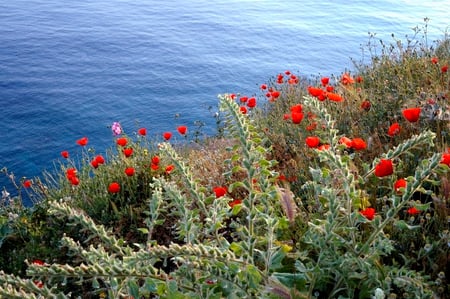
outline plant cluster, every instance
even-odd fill
[[[404,44],[397,40],[393,46],[380,41],[382,52],[376,54],[373,33],[368,45],[372,58],[370,65],[356,65],[357,73],[345,72],[338,76],[304,79],[287,70],[261,86],[262,96],[219,95],[220,136],[184,145],[174,142],[173,132],[162,132],[160,140],[148,140],[145,127],[127,135],[118,122],[111,125],[115,146],[105,154],[96,153],[85,136],[75,141],[81,148],[81,159],[72,159],[68,151],[61,152],[62,159],[56,174],[45,174],[44,179],[23,179],[17,184],[19,196],[12,196],[3,189],[0,219],[0,297],[16,298],[446,298],[449,291],[450,208],[448,111],[450,46],[448,36],[431,47],[426,43],[426,25]],[[21,200],[24,191],[37,200],[32,207],[24,207]],[[179,126],[176,133],[188,139],[188,126]]]

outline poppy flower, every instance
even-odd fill
[[[254,97],[250,98],[249,98],[247,103],[247,107],[252,108],[254,108],[256,105],[256,98]]]
[[[450,167],[450,153],[443,153],[442,158],[440,162],[442,164],[444,164]]]
[[[439,61],[438,57],[433,57],[432,56],[431,61],[433,64],[437,64]]]
[[[41,280],[36,280],[32,282],[34,283],[36,287],[41,288],[39,289],[43,288],[44,284]]]
[[[292,74],[288,80],[288,84],[292,85],[294,84],[298,84],[299,82],[299,78],[297,76],[293,75]]]
[[[319,146],[318,149],[319,150],[326,150],[330,149],[330,145],[328,144],[323,144]]]
[[[72,178],[71,176],[69,180],[71,184],[75,186],[79,185],[80,182],[77,176],[73,176]]]
[[[309,86],[307,89],[309,94],[314,97],[318,97],[323,95],[324,91],[320,88],[316,88],[316,87]]]
[[[280,96],[280,92],[275,90],[271,92],[270,91],[270,95],[272,99],[276,99]]]
[[[32,181],[30,180],[25,180],[23,183],[23,187],[26,188],[30,188],[32,184]]]
[[[146,136],[147,134],[147,129],[145,128],[141,128],[138,130],[138,134],[142,136]]]
[[[113,122],[112,126],[111,127],[111,131],[112,129],[113,136],[117,136],[121,134],[122,133],[122,129],[120,123],[118,122]]]
[[[360,107],[364,110],[367,111],[369,111],[371,107],[371,102],[367,100],[366,100],[362,102]]]
[[[383,177],[391,175],[393,172],[393,165],[392,160],[388,159],[381,159],[379,163],[375,166],[375,175],[378,177]]]
[[[315,148],[319,146],[320,142],[320,138],[316,136],[308,136],[310,137],[306,137],[305,142],[309,148]]]
[[[419,214],[420,214],[420,210],[418,210],[418,209],[414,207],[409,207],[411,208],[407,209],[407,213],[412,216]]]
[[[126,157],[130,157],[133,153],[133,148],[125,148],[124,150],[123,148],[123,152],[125,156]]]
[[[324,86],[324,87],[329,84],[329,77],[322,77],[321,80],[322,86]]]
[[[388,135],[392,137],[399,134],[400,132],[401,127],[400,127],[399,123],[395,122],[397,123],[393,123],[389,128],[388,131]]]
[[[157,164],[152,163],[151,165],[151,169],[155,171],[159,169],[159,165]]]
[[[62,157],[67,159],[68,157],[69,159],[69,152],[67,151],[62,151],[61,154]]]
[[[244,106],[240,106],[240,108],[239,109],[242,114],[247,114],[247,108]]]
[[[225,195],[226,195],[227,191],[227,188],[222,186],[218,186],[220,187],[215,187],[214,186],[213,191],[215,194],[216,198],[219,198]]]
[[[338,94],[334,93],[330,93],[330,92],[326,94],[327,98],[332,101],[336,102],[340,102],[344,100],[344,98]]]
[[[68,168],[66,171],[66,176],[69,181],[71,177],[75,177],[77,174],[77,170],[74,168]]]
[[[351,142],[351,148],[352,148],[357,151],[366,149],[367,147],[366,143],[363,139],[359,138],[354,138]]]
[[[115,193],[121,192],[120,191],[120,184],[116,182],[111,182],[108,188],[108,190],[109,192],[114,194]]]
[[[36,259],[32,261],[32,264],[38,266],[44,266],[45,264],[45,262],[39,259]]]
[[[165,172],[166,174],[170,174],[175,168],[175,166],[171,164],[167,166],[166,165]]]
[[[362,83],[363,81],[363,77],[361,76],[357,76],[355,79],[357,83]]]
[[[293,123],[295,124],[299,124],[302,120],[304,116],[303,113],[294,112],[292,113],[291,114],[291,118]]]
[[[84,137],[79,139],[75,142],[79,145],[82,146],[86,146],[88,142],[88,138],[86,137]]]
[[[135,169],[133,167],[129,167],[124,170],[126,171],[124,171],[127,176],[133,176],[135,173]]]
[[[118,138],[116,141],[117,145],[122,146],[122,147],[126,146],[128,142],[126,138],[122,137],[123,138]]]
[[[187,127],[183,125],[184,126],[179,126],[178,125],[177,130],[181,135],[185,135],[187,131]]]
[[[159,156],[155,156],[157,155],[153,156],[151,160],[152,164],[159,164],[160,160]]]
[[[354,83],[354,79],[347,73],[344,73],[341,78],[341,82],[343,85],[347,85],[352,84]]]
[[[441,67],[441,71],[442,73],[446,73],[448,70],[448,65],[447,64]]]
[[[349,138],[344,136],[340,138],[339,141],[340,144],[344,144],[347,148],[351,148],[352,146],[352,140]]]
[[[416,108],[412,108],[404,109],[402,112],[402,113],[406,120],[407,120],[410,122],[416,122],[419,120],[421,109],[422,108],[418,107]]]
[[[103,156],[102,155],[98,155],[95,157],[95,161],[96,160],[98,164],[104,164],[105,162],[105,160]]]
[[[247,102],[248,98],[247,96],[242,96],[244,97],[240,97],[239,99],[241,103],[243,103]]]
[[[265,84],[261,84],[260,87],[262,90],[266,90],[267,89],[267,85]]]
[[[170,132],[164,132],[163,134],[163,138],[167,141],[168,140],[172,137],[172,133]]]
[[[300,104],[296,104],[298,105],[291,106],[290,110],[292,114],[293,113],[302,113],[302,105]]]
[[[376,212],[374,208],[372,208],[370,207],[360,211],[361,216],[362,215],[369,220],[373,220],[375,215],[375,211]]]
[[[329,92],[333,92],[334,91],[334,87],[329,85],[327,86],[326,87],[326,91]]]
[[[277,77],[277,82],[278,84],[282,84],[283,82],[283,78],[284,78],[282,74],[279,74]]]
[[[401,190],[399,189],[402,188],[406,188],[407,185],[407,181],[403,178],[401,178],[397,180],[394,184],[394,189],[397,194],[402,194]]]
[[[93,168],[97,169],[99,165],[98,161],[95,159],[93,159],[90,163]]]
[[[227,204],[232,208],[233,208],[233,207],[242,203],[242,200],[240,199],[235,199],[231,201]]]

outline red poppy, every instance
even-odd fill
[[[99,164],[97,160],[95,159],[93,159],[90,163],[92,167],[96,169],[97,167],[98,169]]]
[[[227,191],[227,188],[222,186],[218,186],[220,187],[215,187],[214,186],[213,191],[215,194],[216,198],[219,198],[225,195],[226,195]]]
[[[145,128],[141,128],[138,130],[138,134],[142,136],[146,136],[147,134],[147,129]]]
[[[95,161],[96,160],[98,164],[104,164],[105,162],[105,160],[103,156],[102,155],[98,155],[95,157]]]
[[[163,134],[163,138],[167,141],[168,140],[172,137],[172,133],[170,132],[164,132]]]
[[[181,135],[185,135],[187,131],[187,126],[182,125],[184,126],[179,126],[178,125],[177,130]]]
[[[23,183],[23,187],[28,188],[30,188],[32,184],[32,181],[30,180],[25,180]]]
[[[159,169],[159,165],[157,164],[152,163],[151,165],[151,169],[155,171]]]
[[[67,151],[62,151],[61,154],[62,157],[67,159],[68,157],[69,159],[69,152]]]
[[[75,186],[78,185],[79,185],[80,181],[79,181],[78,177],[74,176],[72,178],[71,176],[69,180],[71,184]]]
[[[441,67],[441,71],[442,73],[446,73],[448,70],[448,65],[447,64]]]
[[[123,152],[125,156],[126,157],[130,157],[133,153],[133,148],[125,148],[124,150],[123,148]]]
[[[83,137],[79,139],[75,142],[79,145],[82,146],[86,146],[88,142],[88,138],[87,137]]]
[[[433,57],[432,56],[431,61],[433,64],[437,64],[439,60],[438,57]]]
[[[129,167],[124,170],[126,171],[124,171],[127,176],[133,176],[135,173],[135,169],[133,167]]]
[[[284,114],[283,116],[283,120],[287,120],[291,118],[290,114]]]
[[[158,165],[160,161],[160,160],[159,156],[155,156],[157,155],[153,156],[151,160],[152,162],[152,164],[154,164]]]
[[[319,97],[323,95],[324,91],[320,88],[317,88],[315,87],[310,86],[307,88],[310,95],[315,97]]]
[[[329,92],[333,92],[334,91],[334,87],[329,85],[327,86],[326,87],[326,91]]]
[[[41,288],[43,288],[44,284],[41,280],[36,280],[32,282],[34,283],[36,287]]]
[[[329,77],[322,77],[321,80],[322,86],[324,86],[324,87],[329,84]]]
[[[291,114],[291,118],[293,123],[295,124],[299,124],[302,120],[304,116],[303,113],[294,112],[292,113]]]
[[[319,146],[318,149],[319,150],[326,150],[330,149],[330,145],[328,144],[323,144]]]
[[[356,80],[357,83],[362,83],[363,81],[363,77],[361,76],[357,76],[355,80]]]
[[[310,136],[306,138],[305,141],[308,147],[313,148],[315,148],[319,146],[320,142],[320,138],[316,136]]]
[[[288,80],[288,84],[292,85],[295,84],[299,83],[299,78],[297,76],[293,75],[292,74]]]
[[[422,108],[418,107],[416,108],[412,108],[404,109],[402,112],[402,113],[406,120],[407,120],[410,122],[416,122],[419,120],[421,109]]]
[[[354,150],[358,151],[359,150],[363,150],[367,148],[366,142],[363,139],[359,138],[354,138],[351,142],[351,146]]]
[[[399,189],[402,188],[406,188],[407,185],[407,181],[403,178],[401,178],[397,180],[394,184],[394,189],[397,194],[402,194],[401,190]]]
[[[419,214],[420,214],[420,210],[418,210],[418,209],[414,207],[409,207],[411,208],[407,209],[407,213],[412,216]]]
[[[240,199],[235,199],[231,201],[227,204],[232,208],[237,205],[242,204],[242,200]]]
[[[291,106],[290,110],[292,114],[293,113],[302,113],[302,105],[300,104],[296,104],[298,105]]]
[[[395,122],[397,123],[393,123],[389,128],[388,131],[388,135],[392,137],[399,134],[400,132],[401,127],[400,127],[399,123]]]
[[[112,184],[111,182],[108,188],[108,191],[111,193],[116,193],[120,192],[120,184],[116,182],[112,182]]]
[[[374,208],[370,208],[370,207],[360,211],[361,216],[362,215],[369,220],[373,220],[375,215],[375,211],[376,212]]]
[[[241,103],[243,103],[247,102],[248,98],[247,96],[242,96],[244,97],[240,97],[239,99]]]
[[[354,79],[347,73],[344,73],[341,78],[341,82],[343,85],[347,85],[352,84],[354,83]]]
[[[68,168],[66,171],[66,176],[69,181],[71,179],[69,178],[76,177],[77,173],[77,170],[74,168]]]
[[[281,74],[280,73],[277,77],[277,82],[278,84],[282,84],[283,82],[283,75]]]
[[[166,174],[170,174],[175,168],[175,166],[171,164],[167,166],[166,165],[165,172]]]
[[[280,95],[280,92],[275,90],[271,92],[270,91],[271,100],[273,101],[277,99]]]
[[[285,74],[289,76],[290,74],[291,76],[291,73],[288,69],[287,71],[286,69]]]
[[[392,160],[388,159],[381,159],[379,163],[375,166],[375,175],[378,177],[383,177],[391,175],[393,172],[393,165]]]
[[[371,107],[371,102],[367,100],[363,101],[361,104],[361,108],[366,111],[369,111]]]
[[[326,95],[329,100],[336,102],[340,102],[344,100],[344,98],[338,94],[334,93],[332,93],[328,92]]]
[[[123,138],[118,138],[116,141],[117,145],[121,146],[123,147],[127,145],[128,141],[126,138],[122,137]]]
[[[45,262],[39,259],[36,259],[32,261],[32,264],[38,266],[44,266],[45,264]]]
[[[240,106],[240,108],[239,109],[242,114],[247,114],[247,108],[244,106]]]
[[[352,146],[352,140],[349,138],[344,136],[340,138],[339,141],[340,144],[344,144],[347,148],[351,148]]]
[[[267,85],[265,84],[261,84],[260,87],[262,90],[266,90],[267,89]]]
[[[440,162],[442,164],[444,164],[450,167],[450,153],[443,153],[442,158]]]
[[[247,107],[252,108],[254,108],[256,105],[256,98],[254,97],[250,98],[249,98],[247,103]]]

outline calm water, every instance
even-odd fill
[[[151,135],[159,135],[164,131],[174,131],[177,125],[184,124],[192,127],[195,119],[206,122],[205,133],[214,134],[214,119],[207,107],[216,105],[218,93],[237,92],[249,95],[258,93],[258,86],[285,69],[304,76],[339,74],[346,69],[352,69],[350,58],[360,60],[362,56],[360,46],[368,41],[368,32],[375,32],[379,38],[390,41],[390,34],[394,33],[400,38],[413,33],[411,28],[422,23],[425,17],[430,18],[429,35],[431,39],[441,38],[449,25],[450,2],[446,0],[438,1],[354,1],[350,6],[348,2],[307,0],[303,1],[233,0],[226,1],[182,0],[163,1],[147,0],[91,0],[69,1],[45,0],[0,0],[0,105],[1,109],[0,142],[0,167],[5,166],[19,177],[32,177],[40,174],[45,169],[50,169],[62,150],[68,150],[74,154],[80,151],[74,140],[87,135],[91,146],[100,152],[113,144],[109,125],[118,120],[129,134],[141,126],[147,127]],[[12,190],[5,176],[0,176],[0,185]]]

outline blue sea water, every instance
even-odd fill
[[[376,37],[390,42],[392,32],[399,38],[414,34],[412,28],[422,24],[425,17],[429,18],[428,34],[430,41],[442,38],[449,29],[450,2],[446,0],[427,1],[419,0],[335,1],[219,0],[215,1],[195,0],[78,0],[0,0],[0,167],[6,167],[19,178],[39,176],[43,170],[51,169],[63,149],[75,154],[80,150],[74,141],[84,136],[89,137],[89,145],[100,152],[113,145],[109,126],[115,121],[120,121],[126,132],[131,133],[140,127],[146,127],[151,135],[158,136],[165,131],[174,131],[177,125],[186,125],[191,128],[197,119],[205,123],[204,132],[213,135],[215,130],[213,115],[218,94],[230,92],[252,95],[258,93],[258,86],[287,69],[302,76],[335,75],[353,67],[351,60],[367,59],[360,48],[368,41],[368,32],[376,33]],[[1,175],[0,186],[12,192],[8,177]]]

